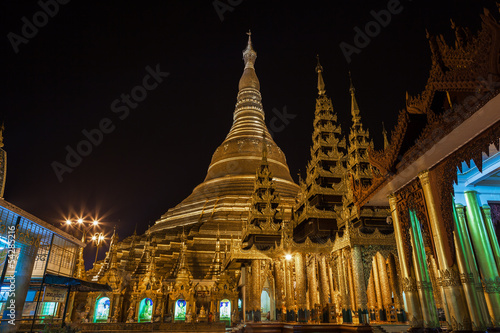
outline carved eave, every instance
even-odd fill
[[[448,93],[457,92],[475,93],[481,84],[481,79],[492,75],[494,81],[498,81],[500,72],[500,65],[498,61],[498,56],[500,48],[500,26],[486,8],[481,16],[482,24],[477,36],[471,36],[468,30],[452,25],[455,32],[456,37],[454,46],[449,46],[442,35],[434,36],[428,36],[431,52],[432,65],[427,83],[423,92],[416,96],[406,95],[406,108],[409,113],[432,115],[431,105],[433,101],[435,93],[439,91]]]
[[[364,186],[350,179],[350,183],[353,193],[353,200],[356,206],[360,207],[367,203],[377,191],[386,185],[398,174],[414,162],[434,145],[450,133],[498,94],[498,83],[500,76],[500,64],[499,60],[500,46],[500,26],[486,9],[482,16],[482,27],[476,36],[472,36],[465,30],[455,27],[456,40],[454,46],[447,45],[442,36],[429,37],[432,56],[432,65],[427,83],[423,92],[417,96],[407,96],[406,103],[406,110],[402,110],[399,115],[397,124],[391,135],[390,143],[386,149],[379,151],[368,149],[369,162],[375,168],[371,186]],[[427,125],[423,128],[414,144],[407,151],[401,151],[403,142],[406,137],[410,119],[410,114],[423,114],[427,116]],[[445,101],[449,107],[446,111],[439,113],[431,108],[437,92],[446,94]]]

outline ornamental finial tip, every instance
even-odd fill
[[[353,94],[355,90],[354,87],[352,80],[352,78],[350,70],[348,71],[349,75],[350,85],[350,90],[351,94]]]
[[[323,71],[323,69],[320,63],[319,58],[319,54],[316,55],[317,61],[316,72],[319,73]]]
[[[317,89],[318,87],[318,92],[320,96],[326,94],[324,81],[321,72],[322,74],[323,69],[319,61],[319,54],[316,55],[317,61],[316,71],[318,75],[318,82]]]

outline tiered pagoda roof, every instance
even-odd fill
[[[333,111],[332,101],[326,94],[325,86],[322,74],[323,70],[319,60],[316,69],[318,76],[318,96],[316,100],[315,118],[313,122],[314,129],[312,137],[311,158],[307,166],[307,174],[305,183],[301,184],[302,191],[295,215],[296,225],[294,235],[295,241],[302,242],[310,235],[314,235],[318,242],[326,241],[336,231],[341,217],[338,210],[342,208],[342,199],[345,194],[346,188],[345,178],[346,172],[345,162],[346,150],[346,142],[342,134],[341,127],[337,120],[337,114]]]

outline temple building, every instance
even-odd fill
[[[77,293],[70,320],[74,322],[186,322],[222,321],[227,323],[272,321],[310,323],[344,323],[365,324],[377,322],[409,323],[414,330],[437,330],[443,325],[455,331],[484,331],[500,327],[500,173],[500,99],[498,95],[500,36],[500,25],[486,9],[477,35],[452,23],[456,44],[448,45],[442,36],[427,35],[433,59],[427,83],[418,96],[406,95],[406,106],[399,113],[396,127],[389,136],[384,132],[384,148],[376,150],[363,118],[363,105],[358,105],[354,81],[346,93],[351,95],[351,126],[343,129],[328,94],[323,69],[318,59],[316,70],[318,91],[312,127],[312,139],[306,177],[296,184],[291,177],[285,156],[268,132],[256,68],[257,55],[250,36],[243,52],[244,68],[239,84],[232,126],[224,142],[215,150],[204,181],[183,201],[169,210],[143,235],[134,234],[120,241],[114,233],[106,258],[85,273],[81,254],[74,277],[110,285],[113,292]],[[98,310],[105,302],[109,310],[103,315]]]

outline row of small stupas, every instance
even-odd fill
[[[418,105],[430,108],[438,85],[429,84],[418,98],[407,97],[407,108],[400,113],[398,124],[389,141],[384,132],[384,150],[375,152],[368,130],[363,127],[352,81],[350,86],[352,123],[347,136],[342,130],[325,88],[322,65],[317,64],[318,86],[310,160],[307,166],[307,177],[297,185],[291,178],[284,154],[273,140],[266,127],[259,82],[254,67],[257,56],[249,36],[247,48],[243,51],[244,71],[240,80],[232,128],[224,141],[215,151],[204,181],[194,189],[192,194],[166,213],[143,235],[134,234],[119,243],[115,234],[105,259],[85,274],[81,260],[76,276],[108,284],[113,288],[110,315],[113,321],[137,321],[139,302],[146,297],[153,300],[154,312],[161,319],[173,309],[173,301],[180,298],[186,300],[190,311],[198,315],[201,307],[217,312],[217,302],[228,298],[236,312],[244,312],[247,320],[261,320],[261,293],[268,292],[272,305],[270,320],[282,315],[289,320],[317,318],[327,304],[329,315],[320,320],[329,321],[332,313],[344,322],[367,322],[367,315],[372,320],[388,320],[391,309],[397,312],[397,321],[406,321],[403,306],[400,261],[389,216],[393,213],[386,198],[378,201],[376,194],[397,172],[397,168],[418,155],[407,156],[420,130],[406,131],[409,119],[419,113]],[[466,51],[471,45],[482,45],[484,36],[494,36],[499,31],[497,21],[485,13],[482,30],[476,38],[467,31],[454,27],[457,39],[455,48],[448,47],[441,38],[429,37],[433,58],[431,74],[443,68],[442,58],[467,63],[475,60],[481,70],[491,59]],[[74,318],[92,315],[97,295],[90,295],[83,303]],[[436,120],[432,111],[419,110],[428,115],[424,127]],[[434,284],[439,274],[436,267],[430,267]],[[435,302],[443,302],[435,287]],[[240,298],[243,304],[240,310],[236,305]],[[420,318],[407,318],[417,323]]]

